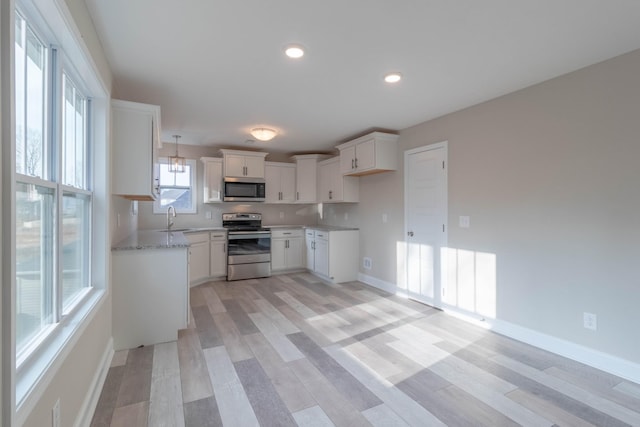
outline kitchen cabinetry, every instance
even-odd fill
[[[210,251],[209,274],[210,278],[217,278],[227,276],[227,253],[226,249],[227,243],[227,236],[226,231],[212,231],[210,234]]]
[[[319,202],[329,203],[346,202],[359,202],[359,182],[357,177],[345,176],[339,171],[340,163],[340,157],[336,157],[319,162],[318,167],[318,180]]]
[[[271,248],[271,264],[272,271],[279,271],[303,269],[305,265],[304,260],[304,234],[302,229],[272,229]]]
[[[215,231],[206,231],[188,232],[184,233],[190,244],[190,261],[189,266],[190,286],[194,286],[212,279],[226,276],[227,256],[226,250],[227,236],[225,230]]]
[[[295,203],[295,187],[296,165],[288,163],[265,162],[265,169],[266,193],[265,202],[270,203]]]
[[[190,244],[189,253],[190,251],[189,268],[190,285],[192,285],[203,282],[203,280],[209,277],[210,248],[209,245],[209,232],[199,232],[195,233],[185,233],[185,237],[189,240]]]
[[[113,345],[115,350],[136,348],[141,345],[150,345],[177,340],[178,330],[186,328],[188,323],[188,247],[174,248],[131,250],[113,251],[112,256],[113,310]]]
[[[397,169],[397,135],[390,134],[379,132],[373,132],[359,138],[337,146],[340,151],[340,173],[347,175],[359,176],[395,170]]]
[[[265,178],[265,158],[268,153],[236,150],[221,149],[220,151],[223,155],[224,167],[224,176],[230,177]]]
[[[112,129],[113,164],[118,172],[112,175],[112,193],[133,200],[154,201],[159,195],[159,175],[158,152],[161,145],[160,138],[160,107],[156,106],[112,99],[111,109]]]
[[[329,156],[314,154],[309,155],[297,155],[292,157],[296,163],[296,177],[295,175],[296,191],[295,198],[297,203],[318,203],[318,162],[327,158]]]
[[[359,234],[358,230],[336,230],[328,231],[320,229],[305,229],[305,235],[306,257],[307,257],[306,266],[308,270],[327,280],[337,283],[352,281],[357,280],[358,268],[359,246],[358,238]]]
[[[204,168],[203,179],[203,203],[214,203],[223,201],[223,194],[222,190],[223,180],[223,162],[222,158],[202,157],[201,160],[203,163]]]

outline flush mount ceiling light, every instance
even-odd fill
[[[186,159],[178,155],[178,139],[182,136],[178,135],[172,135],[175,139],[175,156],[169,156],[169,164],[168,166],[169,172],[178,173],[184,173],[186,168]]]
[[[384,77],[385,82],[390,83],[395,83],[399,82],[402,78],[402,74],[398,72],[393,72],[386,74]]]
[[[304,54],[305,53],[303,47],[299,45],[289,45],[285,47],[285,54],[289,57],[295,59],[301,58]]]
[[[251,135],[258,140],[263,141],[268,141],[272,139],[277,135],[277,131],[274,130],[269,128],[259,127],[261,128],[255,128],[250,131]]]

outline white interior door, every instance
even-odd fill
[[[443,142],[411,150],[405,152],[405,248],[406,260],[405,284],[408,296],[440,308],[442,300],[441,296],[442,280],[441,255],[447,243],[447,174],[446,169],[447,143]]]

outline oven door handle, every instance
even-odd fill
[[[259,238],[257,239],[264,238],[270,238],[271,234],[270,232],[233,232],[228,234],[228,240],[235,240],[246,239]]]

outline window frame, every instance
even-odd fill
[[[35,2],[31,0],[12,1],[10,25],[15,28],[15,20],[18,13],[48,50],[48,61],[45,127],[47,150],[43,150],[43,167],[47,174],[42,178],[16,173],[16,134],[11,132],[11,156],[2,165],[10,164],[12,195],[3,195],[3,203],[10,200],[10,210],[14,213],[11,220],[11,243],[14,253],[18,242],[15,230],[16,184],[20,182],[52,188],[55,193],[53,213],[56,222],[54,228],[54,298],[53,307],[55,318],[26,343],[18,355],[15,338],[10,342],[11,376],[11,418],[21,425],[38,402],[45,387],[49,384],[63,360],[68,356],[89,324],[106,300],[110,277],[108,269],[108,247],[109,241],[108,214],[94,211],[96,199],[109,210],[110,204],[107,192],[109,175],[109,152],[107,143],[110,96],[108,86],[86,50],[83,41],[67,23],[71,17],[66,4],[51,0]],[[70,304],[64,305],[62,299],[63,273],[62,202],[65,195],[74,194],[89,198],[89,206],[84,229],[87,234],[88,257],[82,290],[69,299]],[[65,72],[85,98],[84,137],[85,189],[63,185],[61,119],[64,106],[64,95],[61,91]],[[16,315],[16,272],[15,255],[11,255],[10,271],[13,302],[3,307],[10,308],[11,328],[15,337]],[[8,52],[14,64],[15,53],[13,48]],[[16,81],[11,79],[12,93],[16,90]],[[15,47],[16,41],[11,30],[11,45]],[[64,41],[65,49],[57,44],[57,40]],[[96,101],[96,116],[93,105],[94,96]],[[3,233],[10,231],[3,227]]]
[[[159,195],[153,204],[153,214],[166,214],[169,205],[161,206],[161,196],[163,188],[189,189],[191,193],[191,207],[188,209],[180,208],[176,208],[176,214],[197,214],[197,208],[198,204],[197,195],[197,161],[194,159],[186,159],[186,163],[190,171],[190,186],[162,185],[161,179],[159,186]],[[169,157],[161,157],[157,159],[160,168],[163,165],[169,165]]]
[[[88,283],[83,284],[84,290],[74,297],[72,303],[65,307],[62,296],[63,292],[64,259],[63,240],[63,199],[65,194],[80,194],[89,198],[89,210],[87,232],[89,236],[89,246],[91,246],[93,201],[93,192],[89,189],[93,186],[92,169],[91,142],[89,129],[91,120],[90,109],[90,98],[74,76],[77,75],[72,62],[55,43],[55,38],[47,31],[43,31],[30,19],[31,13],[16,5],[13,17],[19,15],[27,30],[31,31],[46,50],[46,65],[44,71],[47,84],[43,89],[44,106],[42,154],[42,177],[15,172],[14,184],[22,183],[51,189],[53,193],[53,207],[51,213],[53,217],[53,255],[51,276],[51,289],[46,289],[53,295],[50,308],[51,316],[50,323],[43,323],[39,331],[22,343],[19,351],[16,341],[16,368],[19,373],[30,359],[37,356],[38,348],[46,343],[48,335],[56,331],[66,317],[77,311],[93,288],[91,272],[92,256],[89,252],[87,270]],[[81,92],[85,101],[84,132],[84,175],[85,188],[77,188],[63,183],[64,173],[63,168],[64,142],[62,133],[65,103],[65,95],[62,90],[65,77],[74,82],[74,88]],[[29,83],[25,80],[25,86]]]

